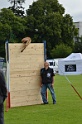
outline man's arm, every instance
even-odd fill
[[[40,85],[42,88],[43,83],[42,85],[42,77],[43,67],[40,71]]]
[[[54,77],[55,75],[53,69],[52,70],[52,86],[54,86],[54,80],[55,82]]]
[[[43,84],[42,83],[42,76],[40,79],[40,86],[41,88]]]
[[[52,78],[52,86],[54,86],[54,75]]]

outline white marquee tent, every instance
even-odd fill
[[[63,59],[59,59],[58,62],[58,71],[60,75],[75,75],[82,74],[82,54],[80,53],[73,53],[71,54],[67,57]]]

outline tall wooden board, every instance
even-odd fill
[[[42,101],[40,93],[40,69],[43,67],[44,63],[44,44],[42,43],[32,43],[28,46],[26,48],[22,53],[21,51],[23,47],[23,44],[21,43],[9,43],[9,53],[10,61],[9,59],[10,71],[10,107],[23,106],[29,105],[40,104],[42,103]]]

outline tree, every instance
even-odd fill
[[[82,53],[82,35],[81,37],[77,37],[77,41],[75,42],[73,52],[78,53]]]
[[[52,49],[51,54],[52,58],[64,58],[69,55],[72,51],[72,48],[70,46],[66,45],[63,43],[64,44],[56,45],[56,47]]]
[[[65,10],[62,6],[62,5],[58,3],[58,0],[39,0],[35,2],[33,2],[33,3],[26,12],[27,13],[26,17],[27,25],[26,23],[27,28],[26,32],[28,32],[29,36],[32,37],[34,43],[35,42],[43,42],[41,41],[46,40],[47,42],[47,53],[48,57],[52,57],[51,56],[50,54],[52,49],[56,47],[55,46],[59,44],[64,42],[66,44],[69,46],[73,46],[73,40],[75,28],[73,24],[73,21],[71,16],[69,15],[64,15]]]
[[[13,6],[8,8],[11,9],[15,15],[20,16],[24,16],[25,12],[24,14],[24,7],[22,7],[22,3],[26,2],[24,1],[26,0],[8,0],[12,5],[13,3]]]
[[[25,22],[24,18],[21,18],[14,15],[14,13],[10,10],[5,8],[1,10],[0,13],[0,54],[1,56],[5,56],[5,46],[4,48],[5,45],[5,41],[8,40],[10,41],[8,42],[21,42],[21,39],[24,37],[25,33],[25,24],[24,26]]]
[[[7,39],[8,36],[9,38],[8,32],[10,28],[11,27],[7,24],[2,24],[0,21],[0,56],[4,57],[5,55],[5,42]],[[4,34],[4,32],[5,32],[5,33]]]
[[[62,25],[64,26],[61,27],[62,31],[61,35],[63,43],[67,44],[68,46],[73,47],[74,43],[73,39],[76,34],[77,36],[77,28],[76,30],[74,24],[73,26],[73,21],[72,17],[68,14],[67,14],[65,15],[64,16],[62,21]]]

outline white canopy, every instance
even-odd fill
[[[58,71],[60,75],[65,75],[63,74],[67,75],[71,75],[74,74],[72,75],[77,74],[82,74],[82,54],[80,53],[73,53],[71,54],[67,57],[63,59],[60,59],[58,62]]]
[[[69,55],[69,56],[64,59],[65,60],[78,60],[82,59],[82,54],[80,53],[73,53]]]

